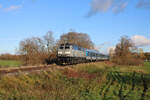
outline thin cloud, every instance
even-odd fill
[[[115,5],[113,9],[112,7],[113,12],[117,14],[123,12],[123,10],[127,7],[128,3],[129,2],[120,2],[116,7]]]
[[[91,16],[99,12],[104,12],[108,11],[108,9],[112,6],[113,0],[92,0],[91,5],[90,3],[91,8],[87,16]]]
[[[138,8],[150,9],[150,0],[139,0],[139,1],[136,6]]]
[[[0,4],[0,8],[2,8],[2,4]]]
[[[23,7],[21,6],[23,5],[11,5],[10,7],[6,8],[5,7],[5,11],[15,11]]]
[[[145,36],[138,35],[134,35],[136,36],[131,37],[131,39],[135,45],[136,46],[150,46],[150,38],[146,38]]]
[[[91,0],[90,7],[91,7],[89,13],[88,11],[87,17],[93,16],[94,15],[98,13],[104,13],[108,11],[112,11],[114,14],[118,14],[124,11],[125,7],[126,9],[131,0]],[[137,0],[137,1],[134,5],[135,8],[144,9],[150,9],[150,0]]]
[[[126,8],[128,4],[128,0],[92,0],[92,2],[90,4],[91,8],[90,11],[89,11],[87,16],[89,17],[100,12],[101,13],[102,12],[106,12],[110,10],[114,13],[116,13],[114,14],[120,13]]]

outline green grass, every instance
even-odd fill
[[[67,68],[63,70],[58,70],[56,69],[51,72],[46,72],[34,73],[27,75],[8,76],[2,77],[0,79],[0,100],[149,100],[150,96],[150,72],[146,70],[149,69],[149,65],[150,63],[145,63],[145,65],[143,66],[113,66],[102,63],[97,63],[93,64],[85,64],[77,65],[72,68]]]
[[[145,62],[144,67],[147,72],[150,73],[150,62]]]
[[[22,64],[21,61],[11,60],[0,60],[0,66],[3,67],[17,67],[21,65]]]

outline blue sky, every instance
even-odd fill
[[[69,31],[70,29],[74,29],[75,31],[80,32],[88,33],[92,40],[96,45],[97,47],[101,47],[100,51],[105,52],[107,48],[114,47],[119,40],[121,36],[126,35],[132,38],[136,44],[144,49],[144,51],[150,51],[150,0],[142,0],[144,1],[138,0],[1,0],[0,3],[0,53],[15,53],[16,49],[19,45],[20,41],[26,38],[34,36],[42,36],[46,34],[46,32],[50,30],[54,32],[54,37],[57,39],[64,33]]]

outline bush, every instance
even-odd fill
[[[141,59],[134,56],[128,57],[129,56],[125,56],[123,57],[113,57],[112,62],[119,65],[143,65],[144,64],[144,60]]]

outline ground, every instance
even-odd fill
[[[42,71],[39,73],[33,73],[26,75],[8,76],[4,76],[0,78],[0,99],[3,100],[149,100],[150,96],[150,62],[146,62],[145,65],[141,66],[122,66],[114,65],[110,63],[102,62],[98,62],[100,63],[81,64],[67,67],[68,66],[64,66],[63,68],[58,69],[54,69],[50,71]]]

